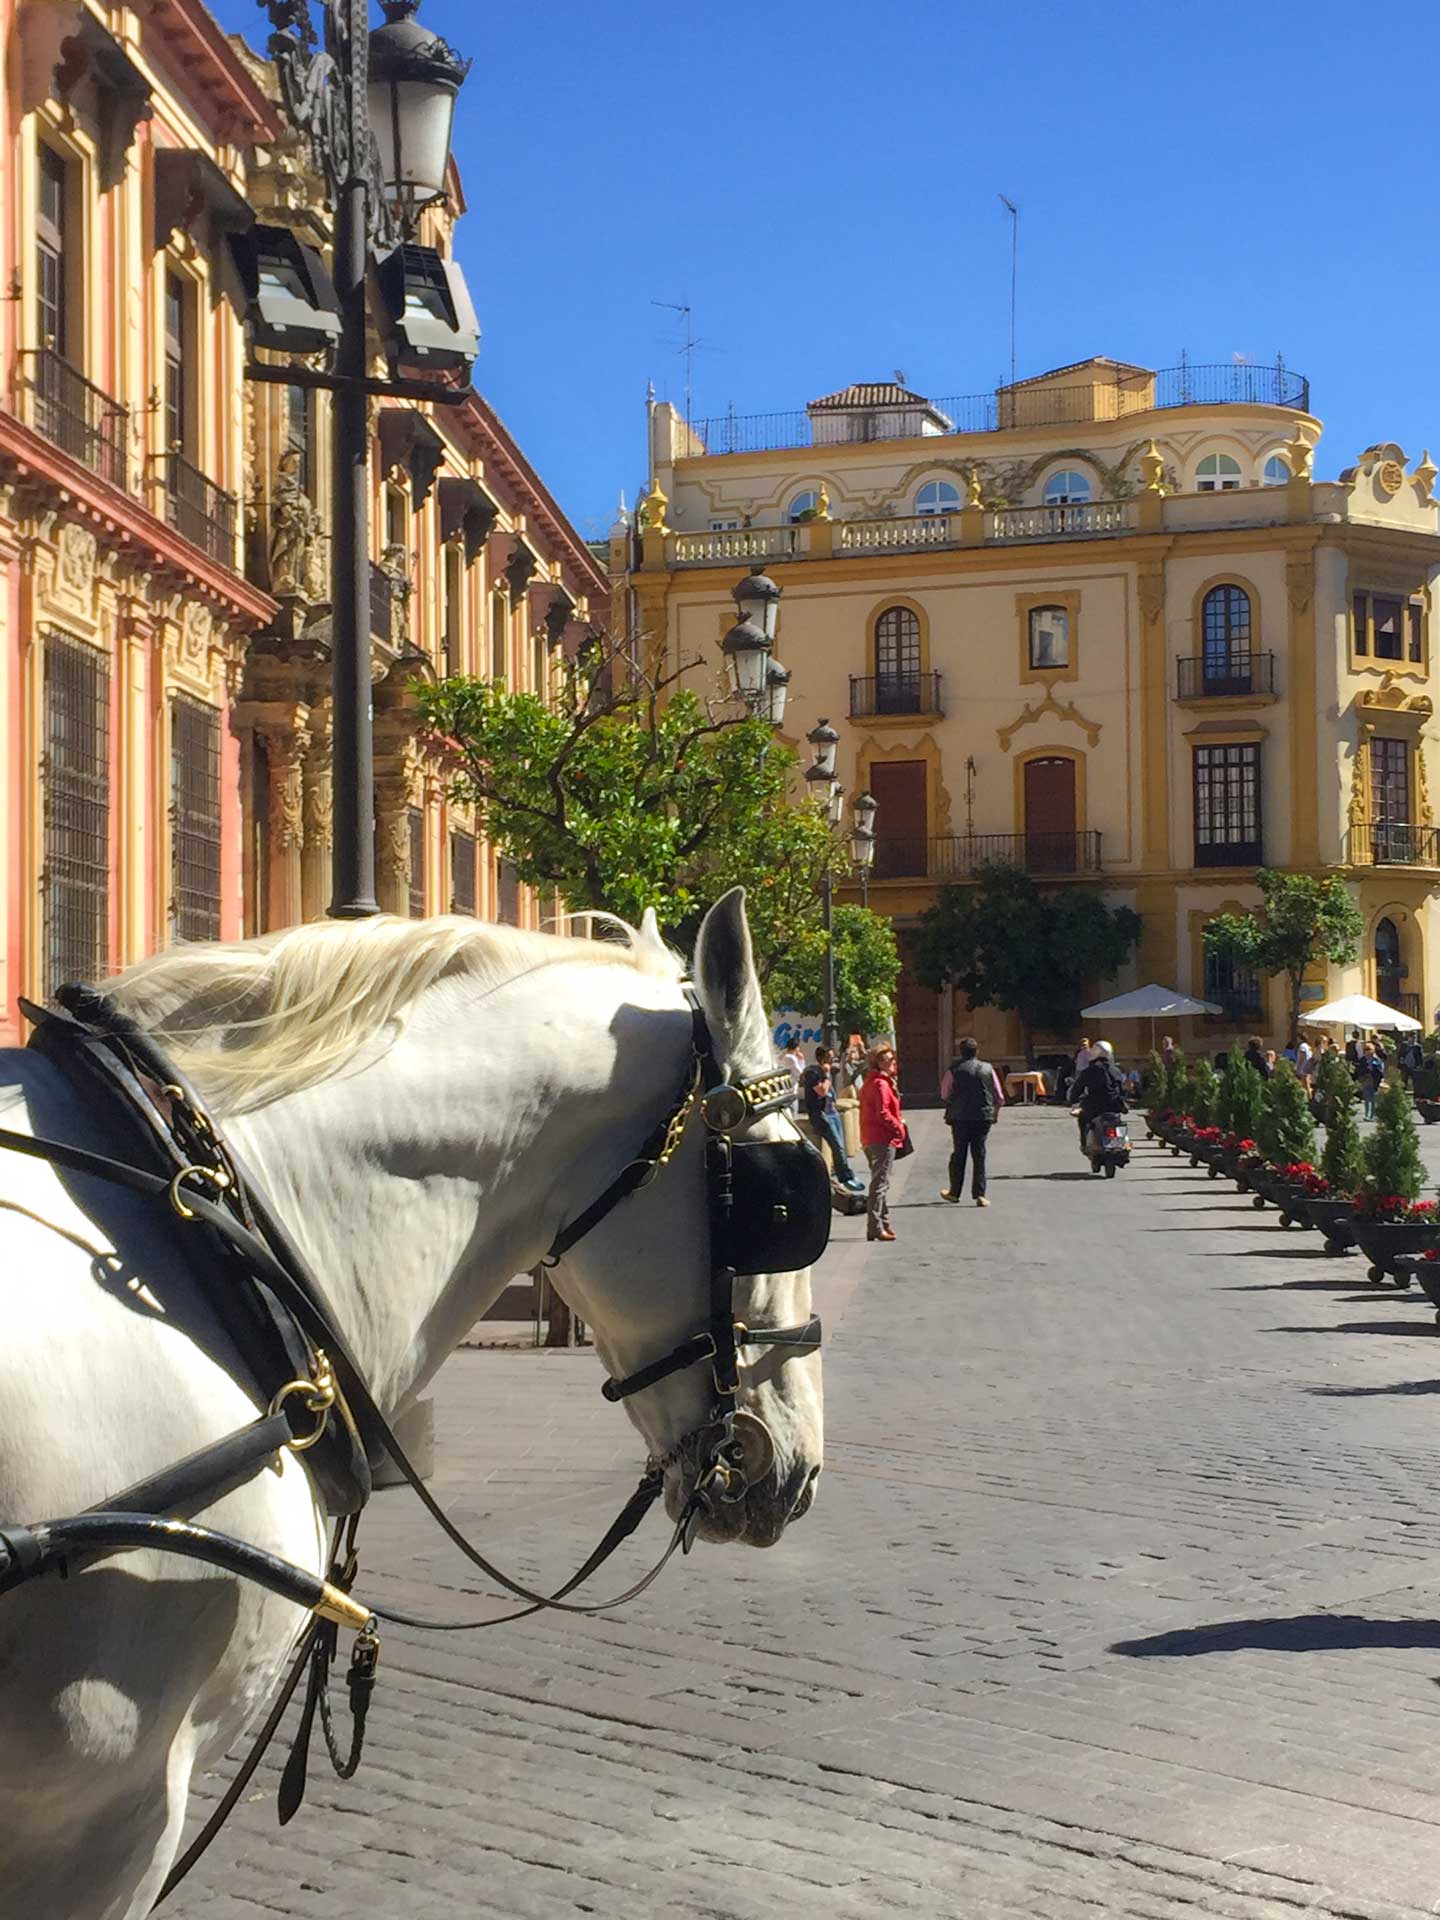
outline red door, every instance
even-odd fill
[[[1076,823],[1075,762],[1067,757],[1057,756],[1030,760],[1024,767],[1024,792],[1025,866],[1030,873],[1058,873],[1076,871]]]
[[[899,1085],[904,1106],[921,1107],[939,1105],[938,1086],[942,1068],[939,1058],[940,1024],[940,995],[916,982],[911,971],[911,935],[901,932],[899,939],[902,968],[897,984],[895,1018]]]
[[[928,864],[928,828],[926,762],[896,762],[875,764],[869,769],[870,789],[877,803],[875,876],[880,879],[926,875]]]

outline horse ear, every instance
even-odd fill
[[[647,907],[643,912],[638,930],[638,944],[650,947],[663,954],[667,951],[660,929],[657,916],[653,907]]]
[[[722,897],[706,914],[697,939],[694,968],[695,982],[720,1064],[731,1072],[753,1077],[771,1069],[773,1050],[745,912],[743,887],[736,887]]]

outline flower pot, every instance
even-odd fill
[[[1325,1236],[1325,1251],[1332,1253],[1349,1252],[1355,1245],[1353,1202],[1350,1196],[1310,1195],[1301,1204],[1309,1225]]]
[[[1437,1308],[1436,1317],[1437,1330],[1440,1330],[1440,1261],[1429,1261],[1418,1255],[1401,1254],[1396,1256],[1397,1274],[1404,1275],[1407,1280],[1412,1277],[1420,1286],[1429,1301]]]
[[[1369,1279],[1377,1285],[1389,1274],[1402,1284],[1408,1284],[1408,1277],[1396,1273],[1395,1260],[1398,1254],[1418,1254],[1440,1244],[1440,1222],[1382,1221],[1356,1216],[1353,1231],[1357,1243],[1370,1262]]]
[[[1266,1195],[1280,1211],[1280,1225],[1287,1228],[1293,1223],[1303,1225],[1307,1224],[1303,1208],[1308,1195],[1303,1181],[1288,1181],[1277,1178],[1271,1181]]]

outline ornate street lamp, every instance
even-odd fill
[[[778,730],[783,724],[791,671],[771,661],[768,667],[766,683],[768,698],[764,714],[771,727]]]
[[[376,912],[371,658],[369,636],[369,398],[381,394],[459,404],[466,391],[411,379],[369,377],[367,274],[371,253],[393,254],[420,206],[444,193],[455,98],[467,65],[413,20],[417,0],[386,0],[387,25],[369,33],[369,0],[325,0],[323,47],[318,41],[308,0],[260,0],[273,27],[266,51],[275,65],[287,114],[329,184],[334,217],[333,286],[340,333],[328,368],[249,366],[250,379],[332,391],[333,491],[331,512],[334,832],[332,917],[362,917]],[[462,344],[467,330],[458,290],[447,277],[451,321]],[[420,250],[406,246],[401,264],[412,278],[424,268]],[[430,365],[465,365],[459,349]]]
[[[867,790],[855,796],[852,802],[852,813],[855,830],[859,833],[868,834],[873,838],[878,806],[872,794]]]
[[[762,565],[757,562],[751,568],[749,573],[732,591],[740,621],[751,620],[762,630],[769,644],[773,647],[778,627],[778,604],[783,590],[765,573]]]
[[[380,175],[386,199],[398,206],[407,232],[413,232],[419,208],[444,197],[457,94],[471,64],[414,19],[420,0],[381,0],[387,22],[369,37],[368,111],[377,144]]]
[[[744,701],[754,711],[762,701],[769,703],[768,680],[771,642],[761,627],[753,620],[747,618],[739,621],[722,637],[721,646],[725,658],[730,691]]]
[[[807,779],[813,774],[817,782],[822,779],[832,782],[835,778],[835,768],[839,737],[838,732],[830,726],[828,719],[822,718],[814,729],[806,735],[807,742],[813,747],[812,767],[807,773]]]

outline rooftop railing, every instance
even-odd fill
[[[691,431],[709,455],[920,437],[938,437],[1105,421],[1152,409],[1255,404],[1309,412],[1309,382],[1279,361],[1269,365],[1235,362],[1169,367],[1150,376],[1127,373],[1062,387],[1019,385],[979,394],[938,396],[919,402],[828,410],[814,415],[805,409],[743,416],[732,412],[691,422]],[[934,414],[949,422],[948,430],[935,423]]]

